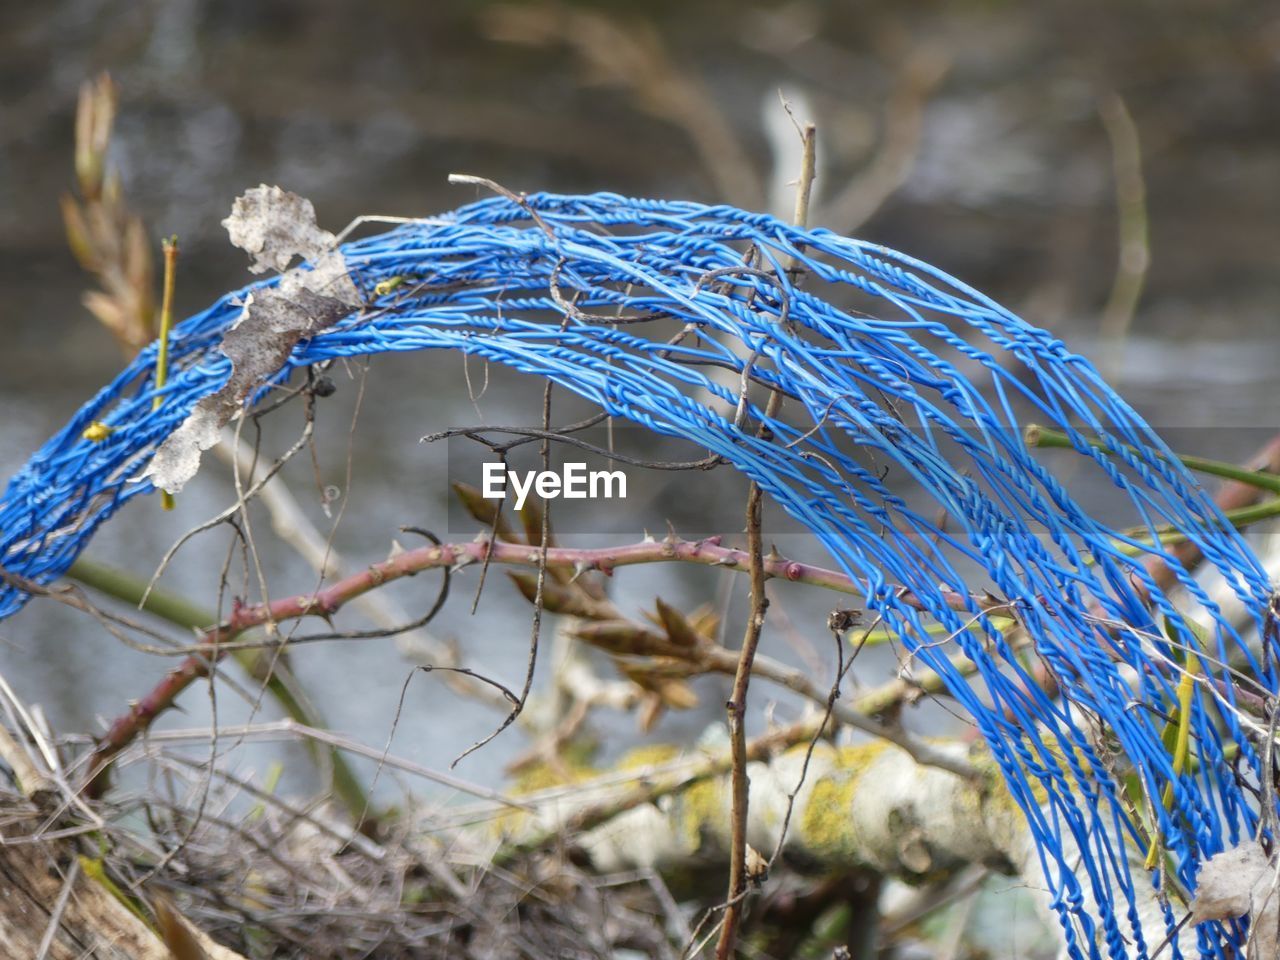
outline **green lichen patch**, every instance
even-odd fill
[[[799,818],[800,837],[811,852],[821,859],[848,862],[858,859],[860,844],[851,814],[863,776],[888,746],[883,741],[838,748],[834,750],[834,767],[815,781]]]
[[[617,765],[617,770],[634,770],[663,765],[679,759],[681,752],[679,747],[668,744],[651,744],[632,749],[622,756]]]
[[[709,778],[696,783],[683,793],[681,807],[681,830],[690,853],[697,853],[706,840],[721,835],[727,835],[728,795],[726,784],[719,778]]]

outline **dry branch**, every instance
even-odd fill
[[[237,637],[249,628],[311,616],[330,618],[351,600],[394,580],[435,568],[456,568],[485,561],[537,567],[542,552],[539,548],[498,541],[479,540],[464,544],[431,545],[403,552],[316,592],[238,608],[226,622],[203,632],[195,650],[111,726],[98,743],[93,765],[97,771],[144,730],[195,680],[207,676],[215,663],[231,650],[260,644],[234,644]],[[721,547],[717,538],[701,541],[646,541],[629,546],[591,550],[559,547],[546,549],[546,567],[573,571],[596,570],[607,573],[620,566],[654,562],[681,561],[741,569],[747,557],[742,551]],[[829,586],[847,592],[855,592],[855,583],[840,573],[771,556],[763,558],[764,576]],[[630,649],[635,654],[682,656],[682,648],[666,642]],[[970,602],[994,612],[1008,607],[988,597],[957,597],[956,606],[964,610]],[[909,593],[902,598],[911,603]]]
[[[745,906],[749,878],[747,834],[748,830],[750,782],[747,767],[746,721],[748,689],[769,604],[766,587],[762,525],[764,496],[759,484],[753,480],[749,490],[745,516],[748,548],[751,608],[735,672],[731,697],[726,705],[733,760],[732,772],[731,839],[728,892],[721,931],[716,948],[717,960],[727,960],[735,951],[738,929]],[[799,128],[802,145],[801,172],[798,180],[794,222],[803,227],[808,221],[811,190],[816,173],[816,129],[812,123]],[[775,419],[782,408],[783,394],[776,390],[770,393],[766,408],[766,423]],[[741,414],[747,386],[744,381],[739,406]],[[757,437],[767,436],[766,427],[760,426]],[[791,269],[796,269],[798,261],[792,257]],[[779,324],[788,326],[784,315]],[[784,825],[790,818],[789,812],[783,818]]]
[[[156,933],[105,887],[78,867],[74,843],[10,834],[0,848],[0,955],[13,958],[46,957],[50,960],[174,960],[174,955]],[[220,946],[187,925],[190,941],[200,947],[200,960],[243,960],[239,954]]]
[[[977,862],[999,863],[1011,872],[1025,854],[1026,833],[994,771],[976,781],[918,764],[902,750],[882,743],[868,742],[851,746],[818,745],[796,797],[791,829],[782,844],[783,856],[791,862],[826,868],[871,867],[891,875],[916,877]],[[692,758],[692,767],[665,775],[682,786],[664,795],[658,788],[664,776],[624,758],[621,767],[632,769],[643,785],[623,794],[609,817],[602,816],[589,781],[554,802],[541,804],[536,826],[541,837],[563,828],[583,828],[590,822],[583,812],[593,810],[598,823],[578,835],[575,842],[602,871],[649,867],[661,870],[728,861],[733,840],[731,758],[722,755],[711,759]],[[805,752],[802,744],[818,731],[820,717],[762,737],[749,748],[749,818],[746,839],[758,851],[776,848],[789,795],[797,789]],[[954,743],[941,747],[958,760],[969,761],[969,747]],[[512,823],[524,824],[524,814],[511,814]]]

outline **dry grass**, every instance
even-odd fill
[[[356,832],[326,802],[286,800],[221,770],[209,778],[204,764],[176,750],[150,746],[145,752],[146,790],[120,791],[93,806],[96,819],[65,808],[47,793],[34,802],[13,789],[0,790],[0,830],[9,842],[4,857],[66,865],[84,856],[99,861],[111,884],[131,900],[152,927],[167,901],[196,928],[243,957],[407,958],[412,957],[613,957],[625,949],[644,957],[675,957],[682,918],[665,913],[675,906],[653,875],[602,876],[580,868],[559,851],[541,852],[494,864],[488,830],[451,831],[428,810],[382,818],[383,830],[372,838]],[[112,957],[100,919],[89,929],[76,929],[77,917],[59,917],[59,938],[89,947],[86,956]],[[0,916],[0,931],[22,920]],[[26,919],[39,927],[48,918]]]

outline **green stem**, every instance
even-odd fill
[[[1175,457],[1190,470],[1240,482],[1253,487],[1280,494],[1280,475],[1262,470],[1252,470],[1225,462],[1199,457],[1179,454]],[[1066,434],[1032,423],[1024,430],[1024,440],[1028,447],[1063,449],[1074,449],[1075,445]],[[1106,446],[1101,440],[1085,440],[1089,446],[1106,451]]]
[[[162,240],[162,247],[164,259],[164,276],[155,380],[156,395],[153,401],[153,410],[159,409],[164,401],[159,391],[166,385],[168,369],[168,351],[170,330],[172,326],[172,310],[178,252],[177,235]],[[174,507],[174,497],[167,491],[161,490],[162,509],[171,511]]]
[[[86,586],[136,607],[178,626],[191,630],[202,630],[218,622],[215,614],[183,597],[158,587],[147,592],[148,582],[132,573],[80,556],[68,571],[67,576]],[[323,728],[324,723],[313,708],[297,696],[289,683],[274,670],[269,671],[271,651],[237,648],[230,653],[247,674],[259,680],[265,680],[266,688],[289,717],[308,726]],[[369,794],[340,750],[332,748],[327,751],[331,774],[331,791],[355,821],[367,819]],[[317,757],[315,745],[309,744],[313,757]]]
[[[1260,503],[1224,512],[1223,515],[1233,528],[1242,528],[1258,522],[1280,516],[1280,498],[1273,498]],[[1171,546],[1184,542],[1188,539],[1184,533],[1168,525],[1157,528],[1156,533],[1159,537],[1162,546]],[[1145,528],[1134,528],[1126,533],[1143,543],[1150,544],[1152,540]],[[1144,551],[1127,544],[1123,544],[1116,548],[1127,555],[1133,556]]]
[[[862,648],[902,642],[903,635],[887,629],[879,629],[866,632],[855,627],[846,633],[846,640],[850,643]],[[961,631],[957,631],[947,625],[934,623],[923,626],[923,634],[934,637],[948,637],[959,632],[972,632],[980,630],[978,626],[970,626]],[[1012,618],[993,615],[989,618],[994,623],[1013,623]]]

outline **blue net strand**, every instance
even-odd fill
[[[1155,803],[1161,839],[1181,889],[1194,890],[1200,863],[1255,832],[1262,815],[1249,789],[1261,766],[1235,711],[1239,670],[1263,697],[1277,693],[1275,666],[1248,642],[1263,632],[1272,587],[1260,561],[1162,441],[1081,356],[971,288],[927,264],[883,247],[728,207],[594,195],[488,199],[341,248],[366,306],[299,344],[254,402],[310,364],[393,351],[452,350],[552,381],[615,416],[707,448],[756,481],[776,504],[817,536],[841,569],[863,586],[862,603],[904,642],[972,717],[1026,822],[1071,957],[1142,957],[1155,946],[1138,913],[1139,888],[1164,881],[1142,869],[1148,841],[1118,780],[1135,773],[1151,798],[1172,784],[1172,810]],[[156,449],[232,371],[218,344],[258,284],[228,295],[173,330],[170,377],[153,412],[155,344],[148,348],[12,478],[0,503],[0,563],[11,572],[45,584],[64,574],[101,523],[153,486],[140,478]],[[1106,484],[1128,512],[1123,528],[1088,514],[1021,431],[1033,419],[1067,434],[1090,483]],[[1204,676],[1194,693],[1191,766],[1179,776],[1162,741],[1187,649],[1197,650]],[[1172,554],[1172,531],[1194,544],[1253,617],[1248,630],[1235,627]],[[1243,942],[1244,928],[1235,921],[1198,927],[1199,954],[1219,958]],[[1010,611],[1059,693],[1046,693],[1012,643]],[[28,595],[3,585],[0,619],[21,608]],[[1177,588],[1163,591],[1145,564],[1166,560]],[[765,414],[766,387],[788,398],[777,417]],[[1009,602],[1003,616],[977,600],[983,590]],[[113,429],[100,443],[81,436],[95,420]],[[1179,937],[1168,950],[1176,958],[1192,940]],[[1162,906],[1167,933],[1178,911]]]

